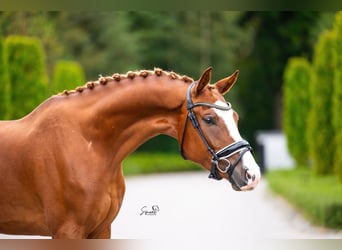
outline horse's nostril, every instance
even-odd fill
[[[246,176],[247,180],[251,180],[254,181],[256,177],[254,173],[253,175],[248,172],[250,171],[246,171]]]

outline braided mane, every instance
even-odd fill
[[[63,95],[67,96],[71,94],[78,93],[82,93],[85,89],[89,89],[91,90],[95,88],[99,85],[105,85],[109,82],[113,82],[114,81],[118,82],[124,79],[130,79],[132,80],[137,77],[141,77],[146,78],[150,76],[155,75],[159,77],[162,76],[166,76],[170,78],[171,79],[176,80],[174,79],[182,80],[187,83],[189,82],[193,82],[193,79],[185,75],[180,75],[172,71],[165,71],[159,68],[154,68],[154,70],[152,70],[129,71],[125,74],[122,74],[116,73],[111,76],[105,76],[107,77],[100,76],[97,81],[90,81],[85,84],[85,85],[77,87],[73,90],[65,90],[57,95]]]

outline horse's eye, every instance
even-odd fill
[[[216,125],[216,121],[214,117],[210,116],[205,116],[204,118],[203,116],[203,121],[208,125]]]

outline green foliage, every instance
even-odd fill
[[[335,64],[334,63],[334,44],[335,34],[331,31],[327,31],[322,33],[315,47],[313,62],[313,78],[309,90],[311,107],[308,118],[308,126],[307,135],[309,148],[310,158],[313,164],[313,169],[316,174],[328,174],[333,172],[335,146],[335,135],[332,123],[332,104],[333,84]]]
[[[138,61],[140,57],[144,56],[137,53],[137,48],[141,45],[134,34],[128,28],[129,15],[127,12],[113,11],[90,11],[86,12],[82,11],[58,11],[54,12],[38,11],[18,11],[14,12],[0,12],[0,31],[4,37],[15,34],[30,36],[39,37],[45,50],[46,56],[48,74],[52,74],[56,60],[62,59],[73,60],[77,60],[85,68],[86,78],[90,80],[98,78],[99,74],[106,75],[110,75],[116,72],[124,72],[140,68]]]
[[[139,58],[139,64],[144,68],[151,68],[157,66],[167,70],[171,70],[189,75],[195,78],[207,67],[211,65],[214,69],[213,74],[213,80],[217,80],[230,74],[236,68],[231,64],[235,57],[235,52],[244,42],[246,33],[238,28],[235,22],[239,14],[232,12],[196,12],[192,11],[180,12],[160,12],[141,11],[137,12],[131,12],[128,14],[131,32],[135,34],[140,44],[138,53],[145,56]]]
[[[62,60],[57,62],[54,70],[53,79],[53,84],[52,89],[53,93],[57,93],[66,90],[74,89],[76,86],[83,85],[85,81],[85,75],[82,66],[78,63],[79,62]]]
[[[4,43],[2,38],[0,36],[0,119],[7,119],[9,115],[8,113],[10,105],[10,85],[8,79],[8,74],[7,67],[4,56]]]
[[[62,56],[64,52],[65,46],[56,28],[54,17],[60,12],[32,11],[21,11],[9,12],[3,11],[5,12],[0,12],[0,31],[4,38],[11,35],[17,35],[33,37],[38,37],[40,40],[44,49],[46,56],[47,72],[51,73],[56,60]],[[68,26],[64,26],[67,27],[72,28]]]
[[[201,170],[202,168],[196,164],[192,162],[183,160],[178,154],[156,153],[135,153],[126,158],[123,163],[123,169],[125,175],[135,175],[139,174],[160,173],[171,172],[184,171],[192,171]]]
[[[97,79],[99,75],[111,75],[119,71],[119,73],[140,68],[139,59],[147,55],[137,53],[138,47],[142,45],[137,39],[136,34],[129,31],[129,20],[127,12],[114,11],[90,12],[79,12],[75,11],[69,12],[56,12],[50,15],[53,21],[59,43],[64,46],[60,56],[61,58],[76,60],[84,67],[87,79]]]
[[[283,196],[293,204],[309,218],[314,222],[320,225],[333,228],[342,228],[342,183],[338,182],[337,177],[332,175],[324,176],[316,176],[309,169],[301,168],[302,169],[290,170],[281,170],[269,171],[266,177],[271,190]]]
[[[236,57],[236,61],[241,73],[238,82],[238,87],[234,89],[237,93],[242,105],[242,112],[239,112],[241,119],[239,123],[240,130],[246,133],[246,137],[250,140],[254,139],[255,130],[265,130],[280,129],[282,124],[281,113],[281,104],[282,76],[289,57],[296,56],[302,56],[310,59],[312,54],[312,47],[313,43],[310,30],[314,27],[320,16],[319,12],[298,11],[294,12],[245,12],[240,19],[240,25],[246,29],[252,29],[254,35],[251,39],[254,43],[252,49],[248,51],[248,47],[242,47],[237,52],[241,52]]]
[[[334,167],[337,175],[342,182],[342,133],[341,129],[342,121],[342,12],[337,12],[334,24],[334,29],[336,34],[335,49],[336,50],[335,59],[336,66],[335,67],[334,89],[332,99],[333,99],[332,108],[333,124],[335,131],[335,152]]]
[[[45,55],[40,41],[36,38],[17,36],[8,36],[5,41],[5,59],[8,66],[9,79],[11,86],[11,119],[19,118],[24,116],[30,112],[40,103],[46,98],[48,85],[45,67]]]
[[[307,125],[307,117],[310,107],[310,98],[308,90],[309,86],[311,83],[311,66],[307,59],[302,57],[294,57],[289,59],[284,75],[283,95],[283,123],[284,131],[287,137],[287,142],[289,151],[297,162],[297,165],[304,165],[308,163],[309,156],[306,133]]]

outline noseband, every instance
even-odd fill
[[[216,152],[214,150],[209,144],[201,128],[197,118],[193,110],[195,107],[204,106],[221,110],[227,111],[232,109],[231,104],[227,102],[228,106],[226,107],[204,102],[193,103],[191,97],[191,91],[193,87],[197,82],[195,81],[188,87],[186,95],[187,108],[188,112],[187,116],[183,130],[182,137],[180,143],[180,153],[185,160],[186,156],[184,155],[183,148],[184,138],[188,120],[190,120],[206,147],[212,156],[212,162],[209,177],[217,180],[221,180],[222,178],[219,174],[219,172],[226,174],[230,181],[235,183],[236,186],[239,187],[236,183],[232,177],[235,168],[244,155],[247,151],[251,151],[252,149],[248,142],[244,140],[238,141],[231,144],[223,148]],[[240,153],[239,157],[232,163],[230,162],[229,158],[238,153]],[[221,168],[223,164],[224,169]]]

